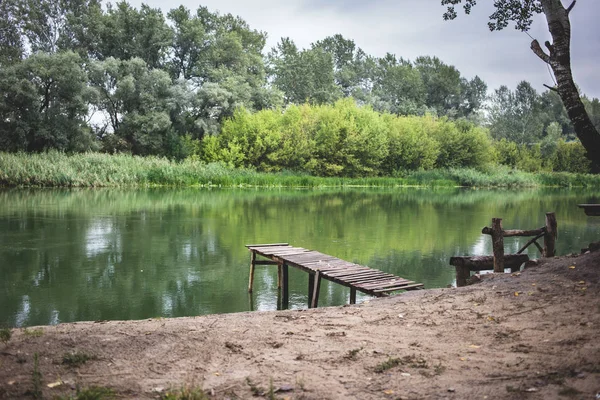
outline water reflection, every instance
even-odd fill
[[[454,273],[447,260],[454,255],[491,254],[490,238],[479,234],[495,215],[502,217],[505,228],[535,228],[543,225],[545,211],[556,211],[559,225],[558,253],[576,252],[599,235],[600,222],[585,216],[575,204],[592,201],[597,192],[551,190],[510,192],[504,191],[399,189],[389,190],[188,190],[84,190],[72,191],[0,190],[0,325],[23,326],[83,320],[137,319],[167,316],[171,317],[253,310],[274,310],[283,305],[278,297],[276,267],[259,267],[256,272],[254,296],[250,299],[247,293],[249,255],[243,244],[284,241],[330,254],[425,283],[426,287],[444,287],[454,281]],[[290,268],[290,308],[305,308],[307,303],[307,274]],[[339,305],[348,302],[348,289],[325,282],[321,287],[320,305]],[[528,239],[517,238],[506,241],[507,251],[514,252]],[[532,256],[537,257],[537,249],[531,247]]]

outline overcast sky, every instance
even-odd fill
[[[192,0],[145,0],[146,5],[162,8],[165,13],[181,4],[194,11],[201,4],[213,11],[238,15],[247,21],[252,28],[269,34],[265,54],[283,37],[290,37],[300,47],[309,47],[313,42],[338,33],[352,40],[368,54],[381,57],[388,52],[411,60],[421,55],[437,56],[446,63],[453,65],[468,79],[478,74],[488,85],[489,91],[503,84],[513,89],[522,80],[527,80],[540,91],[545,90],[543,84],[553,85],[553,81],[545,64],[528,49],[532,39],[511,27],[499,32],[490,32],[487,27],[488,16],[493,12],[492,0],[480,0],[469,16],[461,12],[455,21],[443,21],[442,15],[445,10],[440,4],[440,0],[218,0],[204,0],[200,3]],[[580,0],[571,13],[572,37],[572,64],[575,80],[585,95],[600,98],[600,77],[598,72],[600,65],[600,0]],[[537,17],[529,33],[541,43],[550,38],[542,15]],[[141,0],[129,0],[130,4],[139,7]]]

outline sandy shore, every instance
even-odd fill
[[[76,394],[76,388],[99,386],[110,388],[118,398],[159,398],[169,390],[200,387],[209,398],[226,399],[262,397],[285,399],[538,399],[567,398],[595,399],[600,391],[600,251],[582,256],[557,258],[519,273],[486,276],[481,283],[467,287],[412,292],[386,299],[373,299],[361,305],[298,311],[259,312],[172,319],[78,323],[13,330],[11,340],[0,344],[0,399],[31,398],[35,393],[51,398]],[[38,353],[37,379],[34,357]]]

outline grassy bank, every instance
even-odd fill
[[[471,169],[451,169],[408,172],[400,177],[340,178],[317,177],[299,173],[262,173],[246,169],[232,169],[218,163],[206,163],[189,160],[181,162],[173,162],[166,159],[153,157],[140,157],[122,154],[113,155],[94,153],[67,155],[57,152],[39,154],[18,154],[0,153],[0,187],[108,187],[163,186],[280,187],[331,187],[362,186],[375,187],[420,186],[445,187],[454,186],[483,187],[535,187],[540,186],[579,187],[600,187],[600,175],[561,173],[526,173],[502,167],[491,168],[486,171]]]

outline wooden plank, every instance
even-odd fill
[[[259,260],[254,262],[255,265],[276,265],[280,264],[276,261],[268,260]]]
[[[303,265],[310,268],[319,269],[322,271],[340,271],[348,268],[352,264],[347,263],[345,264],[341,262],[316,261],[314,262],[304,262]]]
[[[370,269],[366,267],[348,267],[350,268],[345,268],[342,270],[329,273],[327,273],[328,276],[337,278],[341,278],[345,276],[348,276],[363,273],[370,272],[374,272],[378,270],[376,270]]]
[[[293,247],[289,246],[273,246],[271,247],[253,247],[249,248],[250,251],[267,252],[279,250],[289,249]]]
[[[351,276],[342,276],[344,277],[335,276],[336,278],[347,281],[347,282],[351,282],[363,279],[367,279],[375,277],[393,277],[388,274],[377,271],[365,271],[365,272],[349,275]]]
[[[494,266],[494,256],[473,256],[471,257],[451,257],[449,264],[458,267],[463,267],[467,268],[471,271],[491,270]],[[528,254],[504,254],[504,265],[508,267],[515,267],[520,265],[529,260]]]
[[[255,247],[262,247],[281,246],[289,246],[289,244],[287,243],[274,243],[270,244],[248,244],[244,246],[248,248]]]
[[[391,276],[387,276],[383,277],[377,277],[367,278],[363,280],[357,281],[349,281],[347,282],[353,285],[361,285],[366,284],[373,283],[377,281],[388,280],[388,281],[394,278],[398,280],[403,280],[400,278]],[[406,280],[404,280],[408,282],[410,281]]]
[[[423,287],[424,285],[420,283],[415,283],[415,284],[404,286],[400,286],[396,288],[388,288],[380,290],[373,290],[373,292],[378,293],[383,293],[395,291],[400,290],[409,290]]]
[[[408,281],[407,283],[407,280],[400,278],[396,278],[398,279],[386,279],[378,282],[374,282],[365,284],[361,284],[355,285],[356,287],[361,288],[367,289],[378,288],[382,288],[390,286],[405,284],[410,283],[415,283],[412,281]]]
[[[307,262],[314,261],[321,261],[330,260],[332,261],[336,259],[335,257],[324,254],[319,252],[313,251],[309,251],[296,254],[289,254],[284,256],[296,262],[307,261]]]
[[[536,236],[540,234],[545,232],[546,227],[542,227],[542,228],[530,230],[520,230],[516,229],[512,230],[502,230],[503,236],[506,237],[523,237]],[[482,230],[482,233],[485,234],[492,235],[493,229],[485,226]]]
[[[386,279],[391,279],[395,277],[385,274],[370,274],[372,275],[367,275],[352,277],[346,277],[339,279],[350,284],[366,283],[368,281]]]

